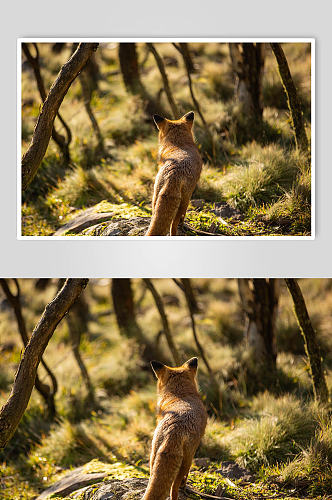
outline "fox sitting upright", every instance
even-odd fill
[[[202,168],[202,160],[194,140],[192,129],[195,113],[191,111],[178,120],[169,120],[158,115],[154,115],[154,120],[159,132],[159,163],[160,167],[155,181],[152,205],[152,219],[146,235],[176,235],[179,222],[184,218],[190,199],[198,181]]]
[[[151,366],[158,379],[158,413],[157,417],[158,423],[154,433],[150,458],[150,477],[148,485],[142,500],[165,500],[170,493],[171,500],[177,500],[180,485],[185,485],[194,455],[204,433],[207,421],[207,414],[197,389],[196,375],[198,359],[193,357],[180,367],[172,368],[164,365],[157,361],[152,361]]]

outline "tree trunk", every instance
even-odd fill
[[[46,307],[32,334],[30,339],[25,349],[17,371],[9,398],[0,411],[0,448],[5,447],[13,435],[25,411],[28,404],[35,381],[38,366],[49,341],[58,325],[87,284],[88,279],[67,279],[63,287]]]
[[[12,293],[9,287],[6,279],[0,279],[0,283],[8,301],[11,305],[15,316],[18,328],[24,347],[26,347],[29,341],[26,325],[22,312],[20,287],[17,279],[14,279],[16,287],[16,294]],[[48,410],[48,415],[52,420],[56,414],[55,400],[55,396],[58,387],[56,377],[43,359],[41,357],[41,363],[50,377],[52,382],[52,391],[49,385],[42,382],[36,373],[35,386],[36,389],[44,400]]]
[[[85,304],[79,300],[85,295],[81,294],[77,299],[70,312],[67,316],[67,322],[70,334],[72,351],[75,359],[80,370],[83,381],[85,383],[89,398],[94,406],[96,402],[94,388],[86,366],[80,353],[80,346],[82,335],[87,333],[88,322],[85,313],[82,318],[82,306]]]
[[[33,44],[35,48],[36,55],[33,57],[29,49],[28,44],[22,43],[22,48],[29,63],[33,70],[35,77],[40,96],[43,104],[47,96],[43,80],[40,72],[39,55],[38,45],[35,43]],[[62,117],[58,111],[57,116],[65,129],[67,137],[67,139],[57,132],[53,125],[52,132],[52,137],[58,146],[63,156],[64,160],[68,163],[71,161],[70,157],[69,146],[72,139],[72,135],[69,127],[65,121]]]
[[[261,121],[263,112],[262,97],[262,80],[264,64],[264,43],[230,43],[229,47],[233,70],[237,78],[236,89],[236,97],[238,101],[242,106],[242,110],[248,119],[253,120]]]
[[[187,68],[190,73],[194,73],[195,71],[195,69],[191,54],[189,48],[189,44],[187,43],[179,43],[179,45],[181,48],[184,59],[185,59]]]
[[[148,340],[142,331],[136,320],[136,314],[133,294],[131,284],[131,280],[127,278],[113,278],[111,281],[111,292],[116,319],[120,333],[128,338],[134,338],[142,349],[142,358],[146,361],[150,361],[153,359],[159,359],[163,361],[164,357],[157,347]]]
[[[270,44],[276,58],[280,75],[285,92],[287,96],[287,101],[291,116],[292,124],[295,135],[296,147],[308,153],[309,146],[305,130],[303,115],[300,104],[295,85],[290,72],[286,57],[280,43],[272,43]]]
[[[118,326],[121,334],[129,338],[135,338],[141,343],[143,339],[143,334],[136,320],[134,301],[131,284],[131,280],[128,278],[113,278],[111,284],[111,290],[115,314]]]
[[[182,56],[185,65],[188,81],[189,89],[193,102],[195,108],[200,117],[203,124],[207,132],[210,134],[210,132],[207,126],[207,123],[204,116],[202,112],[198,101],[196,98],[194,91],[192,82],[190,65],[187,56],[186,58],[186,53],[184,52],[182,47],[180,43],[179,45],[173,42],[173,46],[179,51]]]
[[[128,93],[135,95],[140,96],[143,102],[144,110],[147,114],[152,115],[155,113],[159,113],[165,116],[165,112],[162,107],[150,96],[141,80],[140,75],[137,53],[135,43],[119,43],[119,59],[121,72],[124,84]]]
[[[217,416],[220,416],[222,409],[222,395],[220,391],[220,385],[218,382],[209,362],[204,350],[203,346],[199,340],[196,327],[195,314],[198,311],[193,307],[196,302],[193,298],[194,297],[193,290],[191,284],[190,279],[186,279],[182,278],[181,281],[186,301],[190,316],[193,336],[198,351],[206,367],[211,383],[211,385],[214,389],[218,397],[218,408],[213,407],[212,409],[214,410]]]
[[[98,47],[98,43],[80,43],[77,49],[68,62],[63,65],[44,102],[36,124],[31,142],[28,149],[22,159],[22,191],[26,189],[35,176],[47,149],[52,132],[55,118],[61,104],[71,84],[83,68],[90,57]]]
[[[322,364],[322,359],[319,345],[317,340],[315,331],[312,325],[300,287],[296,279],[286,278],[285,281],[293,300],[295,314],[304,340],[305,349],[309,362],[311,376],[312,380],[315,399],[323,403],[327,402],[329,397],[328,390]]]
[[[163,61],[152,42],[147,44],[155,59],[161,75],[163,81],[164,89],[168,99],[173,115],[173,119],[179,119],[179,110],[173,96],[170,88],[168,79]]]
[[[264,387],[268,387],[275,384],[276,380],[276,356],[277,358],[275,328],[279,297],[279,279],[238,279],[239,292],[243,309],[247,318],[247,323],[246,336],[248,360],[248,375],[255,374],[252,384],[257,384],[257,388]]]
[[[174,362],[176,366],[180,366],[180,356],[176,347],[174,343],[172,335],[170,330],[168,321],[161,297],[160,296],[150,279],[143,279],[144,282],[152,295],[160,315],[162,321],[163,327],[163,331]]]
[[[92,94],[94,90],[90,83],[88,75],[85,70],[80,73],[79,77],[81,85],[82,91],[83,100],[86,111],[91,123],[97,140],[98,150],[103,153],[104,150],[104,142],[102,134],[98,123],[91,106],[91,102]]]

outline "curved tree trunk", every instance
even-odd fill
[[[84,383],[85,383],[89,398],[92,404],[96,405],[95,393],[93,385],[86,366],[80,352],[80,346],[82,335],[87,334],[88,332],[88,325],[87,316],[83,310],[85,303],[83,299],[84,294],[81,294],[77,299],[71,310],[67,316],[67,321],[71,342],[72,351],[80,371]]]
[[[193,102],[195,108],[200,117],[202,122],[206,129],[208,133],[210,133],[204,116],[202,112],[198,101],[196,98],[194,91],[192,82],[190,65],[187,57],[185,52],[183,52],[183,49],[180,43],[179,45],[173,42],[173,45],[182,56],[185,65],[188,81],[189,88],[190,92]]]
[[[247,318],[247,327],[246,332],[247,352],[250,363],[248,367],[250,373],[255,373],[256,377],[255,384],[258,380],[258,384],[265,388],[276,383],[276,360],[277,356],[275,328],[279,297],[279,279],[269,279],[261,278],[251,280],[247,279],[238,279],[239,292],[243,309]]]
[[[88,74],[84,71],[80,73],[79,77],[81,85],[84,105],[89,118],[96,137],[99,151],[103,153],[104,147],[104,140],[98,123],[91,106],[91,101],[93,90],[94,90],[90,83],[90,79],[88,78]]]
[[[26,189],[36,174],[47,149],[52,132],[54,121],[60,106],[71,84],[85,65],[88,60],[97,48],[99,44],[93,43],[80,43],[77,49],[68,62],[63,65],[44,102],[36,124],[31,142],[28,149],[22,158],[22,191]]]
[[[163,304],[162,299],[150,279],[145,278],[143,280],[152,295],[160,315],[162,321],[163,327],[163,331],[166,338],[167,343],[173,358],[173,360],[176,366],[180,366],[180,356],[176,347],[174,343],[172,335],[170,330],[168,321],[166,313]]]
[[[197,313],[197,309],[195,307],[196,302],[191,284],[190,278],[182,278],[181,282],[186,300],[187,305],[190,316],[193,336],[198,351],[206,367],[212,386],[215,390],[218,397],[218,408],[212,408],[215,412],[217,416],[220,416],[222,409],[222,395],[220,390],[220,386],[208,360],[203,347],[198,337],[197,333],[195,317],[195,313]]]
[[[157,51],[153,43],[146,43],[152,53],[155,59],[161,75],[163,81],[164,89],[168,99],[173,115],[173,119],[178,119],[180,113],[171,91],[168,79],[163,61],[161,57]]]
[[[22,312],[21,301],[20,287],[17,279],[14,279],[16,287],[16,294],[13,294],[10,289],[6,279],[0,279],[0,283],[8,301],[11,305],[15,316],[18,328],[24,347],[26,347],[29,341],[26,325]],[[56,377],[43,359],[41,357],[41,363],[50,377],[52,382],[52,391],[50,386],[42,382],[36,373],[35,386],[36,390],[40,393],[41,397],[43,398],[48,409],[48,414],[51,419],[56,415],[55,396],[58,387]]]
[[[136,315],[133,292],[131,285],[131,279],[127,278],[113,278],[111,281],[111,293],[117,322],[120,333],[126,337],[136,339],[138,344],[143,348],[142,353],[143,360],[150,361],[153,359],[164,359],[163,355],[159,352],[158,348],[151,343],[145,336],[136,320]]]
[[[33,44],[35,48],[36,55],[33,57],[29,49],[28,44],[24,43],[22,45],[22,49],[25,55],[33,70],[39,92],[42,102],[44,102],[47,96],[43,80],[41,74],[40,70],[39,57],[39,52],[37,43]],[[57,116],[65,129],[67,137],[67,139],[57,132],[54,125],[52,131],[52,137],[58,146],[63,156],[64,160],[68,163],[70,162],[70,157],[69,146],[72,139],[72,135],[69,127],[65,121],[62,117],[58,111]]]
[[[229,43],[229,48],[233,70],[237,78],[236,89],[236,98],[241,105],[243,111],[249,119],[261,121],[263,112],[262,95],[262,80],[265,56],[264,43]]]
[[[322,361],[320,349],[316,336],[315,330],[313,328],[300,287],[296,279],[286,278],[285,281],[293,300],[295,314],[304,340],[304,344],[309,363],[315,399],[326,404],[329,396],[325,377],[322,365]]]
[[[58,325],[87,284],[88,279],[67,279],[64,285],[51,302],[46,307],[39,321],[34,329],[30,339],[25,349],[17,371],[9,398],[0,411],[0,448],[5,447],[13,435],[27,407],[35,381],[38,366],[49,341]]]
[[[277,61],[279,72],[287,98],[288,105],[291,115],[292,124],[295,136],[296,146],[305,152],[308,152],[309,145],[305,130],[303,115],[296,88],[289,69],[288,63],[280,43],[270,43],[271,47],[273,51]]]
[[[195,69],[193,61],[189,47],[189,44],[187,43],[179,43],[179,45],[181,48],[183,56],[186,62],[186,65],[190,73],[194,73],[195,71]]]
[[[144,109],[147,114],[152,115],[155,113],[165,114],[165,113],[161,105],[156,102],[149,94],[141,80],[140,75],[137,53],[135,43],[119,43],[119,59],[121,72],[124,84],[128,93],[135,95],[140,96],[143,102]]]

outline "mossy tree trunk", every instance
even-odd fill
[[[309,363],[315,399],[323,403],[327,402],[329,396],[325,377],[322,365],[322,359],[319,345],[317,340],[315,331],[312,325],[301,289],[296,279],[290,278],[286,278],[285,281],[293,300],[295,314],[304,340],[304,344]]]
[[[33,331],[30,339],[25,349],[18,367],[11,392],[7,401],[0,410],[0,448],[5,447],[13,435],[27,407],[35,381],[38,367],[44,352],[57,326],[63,318],[88,283],[88,279],[67,279],[64,285],[51,302],[46,307],[39,321]]]
[[[230,43],[229,48],[233,70],[237,79],[235,90],[236,98],[241,105],[243,112],[249,120],[261,122],[263,113],[262,94],[262,79],[264,66],[265,52],[265,47],[264,43]]]
[[[279,280],[271,278],[269,279],[262,278],[249,280],[240,278],[238,281],[238,286],[243,310],[247,319],[246,338],[247,348],[246,357],[247,355],[246,366],[248,373],[248,379],[252,378],[252,382],[259,388],[263,388],[275,384],[276,380],[276,360],[277,356],[275,327],[278,307],[279,295]]]
[[[88,60],[98,47],[98,43],[80,43],[77,49],[67,62],[63,65],[44,102],[37,121],[30,144],[26,152],[23,156],[21,165],[22,173],[22,190],[25,191],[35,176],[46,152],[52,132],[55,118],[62,102],[72,83],[84,67]]]
[[[30,65],[33,70],[37,86],[43,104],[47,96],[43,79],[41,75],[39,59],[39,53],[38,44],[34,43],[33,45],[35,49],[35,56],[32,56],[31,52],[27,43],[22,43],[22,49]],[[52,139],[55,141],[59,148],[65,161],[68,163],[70,162],[70,155],[69,146],[71,142],[72,138],[71,130],[58,111],[57,116],[64,128],[66,132],[66,138],[59,133],[53,125],[52,132]]]
[[[13,310],[17,322],[18,330],[25,348],[29,341],[25,320],[23,316],[21,301],[21,295],[19,283],[17,279],[13,279],[16,287],[16,293],[12,292],[6,279],[0,279],[0,283],[4,293]],[[41,357],[41,363],[52,381],[52,388],[47,384],[41,381],[41,380],[36,372],[35,387],[43,399],[47,407],[49,417],[52,419],[56,416],[55,396],[58,386],[56,378],[54,374],[44,360]]]
[[[303,115],[299,98],[297,92],[288,64],[286,57],[280,43],[270,43],[271,47],[276,58],[281,79],[287,98],[288,105],[290,112],[297,147],[305,152],[308,152],[309,147],[305,129]]]

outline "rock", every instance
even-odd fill
[[[214,471],[220,474],[225,477],[231,479],[240,479],[246,482],[254,482],[255,478],[250,471],[240,466],[234,462],[230,461],[226,461],[222,463],[221,468]]]
[[[80,500],[141,500],[146,488],[148,481],[147,479],[137,478],[121,480],[113,480],[105,482],[97,488],[95,487],[89,487],[80,492]],[[180,491],[179,496],[179,500],[187,500],[188,498],[184,493]]]
[[[114,214],[110,212],[103,213],[95,212],[95,208],[92,207],[85,210],[79,215],[75,217],[69,222],[60,227],[53,235],[56,236],[64,235],[67,233],[74,233],[76,234],[93,225],[97,223],[104,222],[113,218]]]
[[[38,496],[36,500],[40,500],[45,499],[52,495],[62,497],[66,496],[72,492],[77,490],[83,487],[88,485],[97,483],[103,480],[107,476],[107,472],[89,473],[85,472],[84,466],[82,466],[73,470],[66,475],[44,491],[41,495]]]
[[[82,500],[135,500],[141,499],[147,486],[148,480],[140,478],[131,478],[133,479],[119,480],[114,480],[106,481],[96,489],[96,487],[89,487],[85,490],[83,495],[81,496]]]
[[[70,482],[70,475],[75,483],[68,485],[66,490],[59,491],[54,488],[60,481],[54,485],[52,491],[50,487],[41,495],[35,500],[45,499],[52,495],[54,496],[63,497],[70,494],[70,498],[82,500],[141,500],[148,483],[148,479],[142,478],[135,478],[120,480],[114,479],[83,487],[69,473],[66,477],[68,476],[68,482]],[[188,498],[184,493],[180,491],[179,500],[185,500]],[[86,476],[91,474],[85,474]]]
[[[209,458],[196,458],[193,463],[194,463],[195,466],[203,470],[208,468],[211,464],[211,462]]]
[[[86,230],[82,233],[83,235],[96,236],[140,236],[145,234],[149,225],[150,221],[150,217],[136,217],[129,219],[119,218],[115,220],[108,222],[95,225]]]

